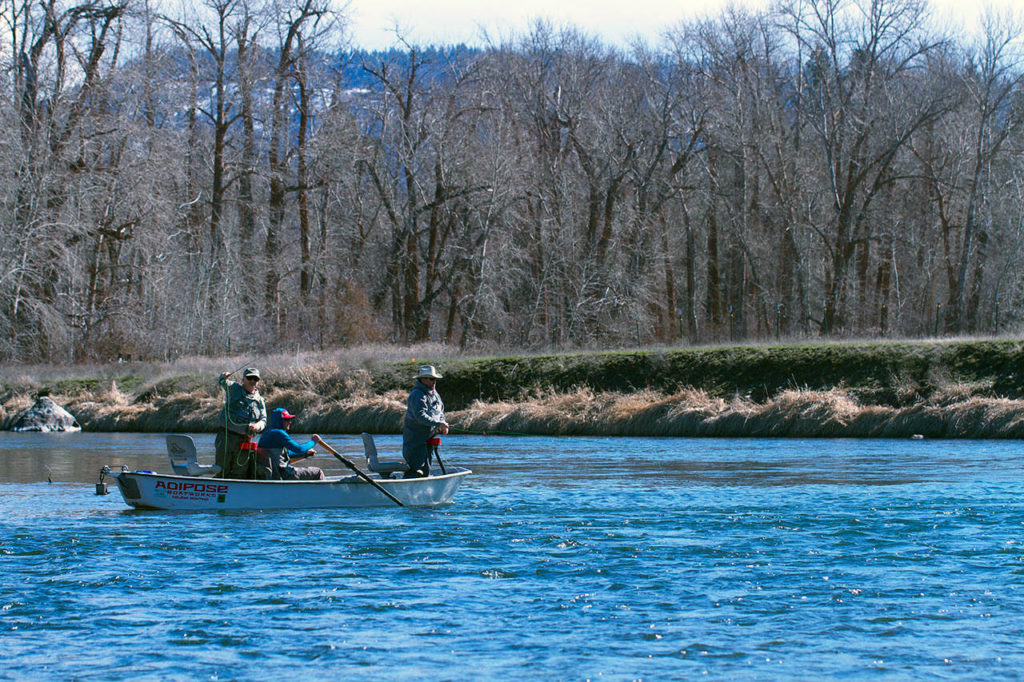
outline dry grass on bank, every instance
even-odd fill
[[[74,414],[85,429],[90,431],[161,432],[198,432],[211,431],[216,428],[216,417],[222,404],[221,400],[205,396],[181,393],[164,398],[158,398],[150,403],[121,404],[90,399],[65,403],[64,407]]]
[[[979,397],[933,400],[902,408],[862,405],[841,389],[825,391],[787,391],[763,405],[739,398],[728,401],[710,396],[702,390],[688,389],[665,395],[654,391],[617,393],[581,389],[573,392],[537,395],[520,402],[473,403],[468,409],[449,413],[449,420],[456,429],[472,432],[549,435],[720,437],[906,437],[917,433],[932,438],[1024,438],[1024,401]],[[176,432],[211,432],[216,429],[221,400],[208,394],[180,393],[137,404],[115,389],[102,395],[83,396],[63,403],[89,431]],[[407,394],[398,390],[377,396],[357,386],[352,395],[339,400],[328,400],[313,391],[299,388],[275,392],[267,407],[285,406],[299,415],[294,428],[297,433],[399,433],[401,428]],[[5,428],[32,403],[29,397],[12,397],[0,405],[0,418]]]
[[[574,393],[540,396],[526,403],[475,403],[467,409],[451,415],[451,422],[460,429],[475,431],[561,435],[771,437],[906,437],[917,434],[932,438],[1018,438],[1024,436],[1024,401],[992,398],[970,397],[957,401],[929,402],[902,408],[869,405],[864,407],[839,388],[828,391],[788,391],[763,405],[740,399],[729,401],[709,397],[704,391],[689,389],[668,396],[649,391],[630,394],[598,393],[584,389]]]
[[[959,383],[945,376],[926,400],[917,386],[907,385],[898,407],[861,404],[853,392],[838,388],[827,390],[787,390],[762,403],[741,397],[724,399],[693,388],[664,392],[647,390],[630,393],[605,392],[588,388],[536,393],[514,402],[474,402],[466,409],[449,413],[449,420],[458,430],[551,435],[775,437],[907,437],[916,433],[932,438],[1024,438],[1024,401],[991,396],[991,383]],[[183,432],[214,432],[223,398],[215,383],[218,373],[253,363],[263,369],[268,408],[285,407],[298,414],[296,433],[398,433],[401,429],[406,397],[404,389],[377,395],[373,390],[373,369],[392,362],[440,361],[457,356],[449,347],[429,344],[415,347],[379,345],[321,353],[301,353],[253,358],[197,358],[168,363],[52,368],[0,367],[0,381],[7,381],[7,393],[0,395],[0,428],[8,427],[35,399],[31,391],[18,391],[53,378],[72,379],[73,390],[55,398],[90,431]],[[125,389],[118,383],[126,376],[136,376],[135,385]]]
[[[727,401],[692,388],[665,395],[651,390],[632,393],[596,392],[587,388],[568,393],[545,393],[520,402],[473,403],[468,409],[449,413],[449,420],[455,428],[471,432],[545,435],[735,437],[907,437],[916,433],[932,438],[1024,438],[1024,401],[970,396],[965,392],[948,391],[932,400],[903,408],[862,405],[840,388],[827,391],[786,391],[764,405],[738,398]],[[176,432],[214,432],[222,403],[215,393],[179,393],[136,404],[115,386],[105,392],[62,401],[88,431]],[[299,415],[294,428],[297,433],[397,433],[401,430],[406,394],[399,390],[376,396],[369,391],[364,378],[354,377],[348,396],[334,401],[305,388],[276,391],[268,402],[269,409],[283,405]],[[5,429],[33,402],[29,396],[13,396],[0,405],[0,420]]]
[[[137,403],[97,400],[92,396],[84,400],[67,401],[63,405],[90,431],[159,432],[214,432],[218,427],[217,419],[223,404],[220,398],[194,394],[179,393],[168,397],[158,398],[150,403]],[[357,433],[363,431],[378,433],[393,433],[400,430],[405,411],[405,396],[393,392],[381,396],[365,395],[334,401],[323,401],[318,394],[303,390],[278,391],[268,403],[268,409],[283,406],[298,415],[293,430],[297,433]],[[31,401],[19,401],[18,410],[10,409],[3,416],[5,429],[23,411],[31,405]]]

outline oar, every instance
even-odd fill
[[[439,446],[435,445],[433,448],[433,453],[442,471],[442,474],[446,474],[446,470],[443,462],[439,454]]]
[[[365,481],[372,485],[398,505],[405,506],[400,500],[371,478],[360,470],[349,460],[341,455],[322,439],[318,436],[314,436],[314,440],[321,445]]]
[[[443,462],[439,454],[439,445],[433,445],[431,446],[433,454],[441,468],[442,474],[446,474],[446,470]],[[431,435],[430,438],[434,438],[439,432],[436,428],[431,431]]]

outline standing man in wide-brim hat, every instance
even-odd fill
[[[429,476],[430,441],[437,434],[448,434],[449,426],[445,419],[443,403],[436,389],[436,381],[442,377],[432,365],[420,366],[415,379],[415,383],[408,397],[406,414],[403,426],[403,456],[409,466],[409,471],[404,474],[406,478]]]

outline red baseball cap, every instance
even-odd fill
[[[285,409],[282,409],[281,415],[280,415],[282,419],[291,419],[295,417],[296,416],[290,413]]]

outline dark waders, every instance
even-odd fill
[[[247,440],[241,444],[239,455],[236,461],[240,473],[239,478],[244,478],[250,480],[256,480],[256,469],[258,448],[257,443],[249,440],[247,436]]]
[[[253,479],[255,473],[254,469],[255,463],[256,443],[250,441],[250,436],[221,431],[217,436],[215,444],[216,456],[216,463],[221,466],[220,478],[231,479]]]

